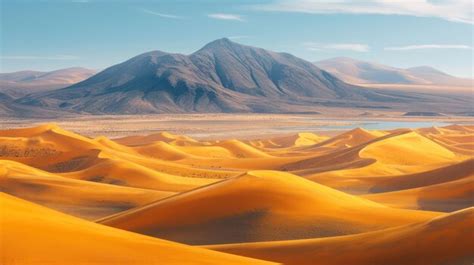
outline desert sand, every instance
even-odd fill
[[[89,222],[42,207],[2,193],[0,195],[2,211],[0,239],[7,244],[2,244],[2,264],[90,264],[241,264],[272,264],[267,262],[259,261],[175,243],[139,235]]]
[[[474,126],[466,124],[439,126],[414,129],[407,128],[349,129],[342,132],[321,133],[313,131],[266,133],[244,137],[224,131],[204,137],[155,130],[150,134],[127,134],[117,138],[73,132],[55,124],[43,124],[35,127],[11,128],[0,131],[0,188],[2,192],[1,241],[9,244],[2,244],[1,264],[172,264],[269,264],[273,262],[289,264],[347,264],[470,264],[474,260],[472,240],[474,161]]]
[[[474,234],[472,227],[474,223],[474,207],[466,209],[439,217],[423,223],[356,235],[339,237],[305,240],[283,241],[212,246],[207,248],[234,254],[275,261],[290,265],[295,264],[302,265],[315,263],[324,265],[345,264],[388,264],[392,265],[407,264],[470,264],[473,258],[474,245],[472,241]]]

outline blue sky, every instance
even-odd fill
[[[216,38],[227,37],[239,43],[290,53],[310,61],[343,56],[401,67],[429,65],[454,75],[469,77],[473,75],[473,17],[471,0],[368,0],[362,1],[336,0],[274,0],[258,1],[204,0],[200,1],[182,0],[168,1],[152,0],[148,1],[76,0],[47,0],[41,1],[1,0],[1,72],[24,70],[51,70],[74,66],[102,69],[144,52],[158,50],[189,54]]]

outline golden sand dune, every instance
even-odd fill
[[[468,155],[473,156],[474,154],[474,128],[467,126],[452,125],[450,126],[443,127],[439,128],[437,127],[417,129],[420,133],[438,143],[444,146],[448,149],[454,152]]]
[[[318,144],[318,147],[324,146],[325,147],[349,147],[356,146],[362,144],[367,143],[375,139],[386,135],[386,132],[376,131],[369,131],[361,128],[357,128],[341,134],[331,138]]]
[[[71,178],[104,183],[138,188],[151,189],[159,191],[177,192],[189,190],[201,186],[217,181],[217,179],[203,178],[191,178],[159,172],[135,163],[125,160],[105,159],[97,164],[82,170],[62,174],[63,176]]]
[[[65,178],[60,175],[47,172],[34,168],[25,165],[14,161],[0,160],[0,187],[1,191],[14,195],[33,202],[73,215],[88,219],[96,219],[132,208],[140,206],[158,199],[173,195],[175,193],[169,192],[162,192],[143,189],[130,188]]]
[[[86,167],[93,164],[100,152],[100,148],[96,142],[89,138],[66,131],[52,124],[49,124],[31,128],[0,131],[0,157],[21,162],[36,167],[52,171],[66,171]]]
[[[356,235],[328,238],[301,240],[254,243],[235,244],[212,246],[207,248],[234,254],[279,262],[288,265],[304,265],[308,264],[335,265],[349,264],[354,265],[382,264],[387,265],[426,265],[445,264],[470,265],[474,259],[474,229],[474,208],[470,208],[435,218],[427,222]]]
[[[294,171],[312,180],[334,188],[356,193],[367,193],[375,186],[394,178],[403,179],[408,183],[416,180],[403,177],[406,175],[415,174],[438,169],[458,163],[471,157],[467,155],[456,153],[433,141],[415,132],[409,131],[395,131],[388,135],[376,139],[368,143],[299,162],[291,165],[291,169],[308,167],[312,163],[317,166],[311,169]],[[448,167],[447,171],[453,170]],[[465,172],[466,168],[460,171]]]
[[[372,158],[384,164],[411,165],[448,162],[449,161],[454,160],[456,155],[452,152],[432,141],[414,132],[411,132],[391,137],[383,140],[374,142],[361,150],[360,155],[363,158]]]
[[[407,173],[413,171],[413,167],[409,167],[406,173],[391,169],[380,163],[376,163],[367,168],[362,168],[323,173],[307,177],[312,180],[341,190],[353,193],[363,194],[370,193],[377,193],[395,191],[415,188],[448,182],[468,177],[474,175],[474,160],[469,158],[460,162],[455,161],[450,164],[438,166],[432,169],[429,165],[415,167],[415,173]]]
[[[240,176],[164,199],[140,208],[130,210],[102,220],[99,222],[115,227],[181,242],[200,244],[277,240],[350,234],[426,220],[439,214],[434,212],[425,212],[395,209],[337,191],[288,173],[272,171],[252,171]]]
[[[300,133],[268,139],[252,140],[248,142],[255,147],[262,148],[287,148],[307,146],[311,146],[319,143],[324,141],[328,139],[328,137],[324,136],[317,135],[313,133],[305,132]]]
[[[233,155],[234,156],[238,158],[256,158],[269,157],[269,155],[264,152],[257,149],[245,143],[235,139],[230,140],[219,141],[214,145],[219,146],[220,146],[230,151]]]
[[[450,211],[473,206],[474,188],[474,126],[458,125],[409,130],[372,131],[357,129],[329,138],[310,133],[304,133],[250,140],[231,139],[199,141],[185,136],[162,133],[146,136],[134,136],[113,140],[104,137],[90,138],[64,130],[53,124],[31,128],[0,131],[0,189],[7,193],[85,219],[99,219],[99,224],[58,213],[4,194],[1,199],[3,213],[1,231],[2,235],[1,264],[259,264],[264,262],[210,251],[123,231],[127,230],[189,244],[209,244],[242,243],[210,247],[224,251],[290,264],[381,264],[468,264],[472,261],[472,232],[473,208],[445,216],[441,211]]]
[[[163,132],[159,133],[142,136],[130,136],[117,139],[114,139],[116,142],[124,145],[133,146],[147,145],[156,142],[160,142],[158,141],[169,143],[175,145],[192,145],[197,143],[197,141],[189,137],[180,135],[175,135],[168,132]]]
[[[236,256],[185,245],[132,233],[104,226],[59,213],[5,194],[0,192],[0,204],[2,208],[0,223],[0,239],[3,243],[1,247],[1,263],[5,265],[46,265],[75,264],[79,265],[102,264],[134,264],[138,265],[149,264],[258,264],[274,264],[267,262]]]
[[[371,192],[383,192],[400,190],[414,188],[443,183],[465,178],[469,177],[474,175],[474,159],[466,159],[466,160],[456,163],[426,171],[417,173],[382,177],[380,178],[372,178],[372,184]]]
[[[365,195],[364,197],[371,200],[382,203],[389,206],[402,208],[449,212],[458,210],[469,207],[474,205],[474,174],[469,175],[471,176],[456,180],[422,187],[390,192]]]
[[[51,172],[72,172],[69,176],[75,178],[122,185],[168,191],[179,191],[191,189],[212,182],[212,180],[202,180],[194,178],[183,178],[179,176],[203,177],[209,178],[235,175],[235,172],[223,172],[215,171],[211,172],[183,165],[165,161],[165,156],[162,152],[158,152],[158,157],[143,156],[133,148],[122,145],[103,137],[92,139],[66,131],[54,125],[45,125],[33,128],[8,130],[0,132],[0,157],[24,163]],[[81,172],[77,175],[73,172]]]
[[[458,158],[455,154],[432,141],[424,137],[409,130],[399,130],[388,133],[377,131],[371,132],[361,129],[355,129],[313,146],[307,147],[309,153],[315,153],[312,157],[305,158],[299,161],[290,163],[281,167],[284,170],[290,170],[296,173],[306,176],[310,176],[319,173],[332,171],[337,174],[337,170],[347,170],[358,169],[368,170],[374,173],[377,168],[381,168],[384,173],[388,170],[392,172],[407,172],[411,166],[413,171],[417,171],[416,165],[438,164],[444,162],[449,162]],[[432,148],[434,152],[432,157],[428,154],[415,148],[410,149],[413,145],[417,145],[423,148]],[[407,152],[409,156],[401,158],[397,156],[398,152]],[[416,155],[422,155],[419,161],[416,160]],[[459,160],[466,157],[460,155]],[[322,154],[318,150],[325,150]],[[414,151],[418,153],[409,154]],[[435,152],[441,151],[439,155]]]

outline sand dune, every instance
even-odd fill
[[[425,210],[450,212],[473,206],[474,204],[474,173],[471,173],[470,176],[460,179],[433,185],[425,185],[422,187],[383,193],[364,195],[365,198],[394,207]]]
[[[360,151],[360,156],[363,158],[373,158],[383,163],[388,164],[413,165],[420,164],[438,163],[450,161],[455,158],[455,154],[432,141],[414,132],[409,132],[372,143]]]
[[[451,125],[439,128],[435,127],[429,128],[423,128],[418,130],[420,134],[422,134],[450,150],[457,153],[473,156],[474,154],[474,129],[470,126]]]
[[[317,135],[313,133],[305,132],[295,134],[268,139],[253,140],[248,142],[252,145],[259,148],[286,148],[306,146],[311,146],[319,143],[324,141],[328,139],[328,137],[324,136]]]
[[[143,188],[161,191],[179,192],[192,189],[217,181],[217,179],[203,178],[188,178],[155,171],[136,163],[120,160],[106,159],[100,163],[82,170],[62,174],[66,177],[104,183],[139,188]]]
[[[386,135],[386,133],[379,131],[369,131],[361,128],[357,128],[341,134],[331,138],[319,144],[318,146],[333,147],[350,147],[359,145],[365,143],[367,143],[379,137]]]
[[[20,264],[27,265],[50,264],[76,264],[80,265],[101,264],[206,264],[270,264],[272,263],[231,255],[144,236],[104,226],[59,213],[5,194],[1,192],[0,199],[2,207],[0,238],[2,242],[9,242],[2,245],[1,260],[4,265]]]
[[[309,133],[289,134],[257,139],[212,139],[198,140],[165,132],[146,136],[134,136],[113,140],[103,137],[89,138],[48,124],[38,127],[0,131],[0,189],[10,195],[2,194],[2,208],[7,209],[8,216],[2,218],[2,241],[9,242],[7,247],[2,246],[2,264],[175,264],[258,264],[263,262],[166,241],[158,238],[196,245],[229,244],[209,247],[224,251],[289,264],[376,264],[469,264],[472,258],[472,232],[473,208],[447,215],[443,213],[474,206],[474,153],[474,126],[464,125],[383,131],[356,129],[331,137]],[[82,218],[78,219],[22,201],[20,198]],[[154,238],[128,232],[123,230],[149,235]],[[101,224],[96,224],[83,219],[95,220]]]
[[[181,242],[196,244],[223,243],[289,239],[339,235],[355,233],[426,220],[439,214],[432,212],[410,211],[390,208],[331,189],[288,173],[272,171],[252,171],[240,176],[164,199],[140,208],[130,210],[102,220],[99,222],[115,227]]]
[[[47,172],[12,161],[0,160],[0,187],[1,191],[69,214],[88,219],[96,219],[149,203],[158,199],[173,195],[175,193],[169,192],[163,192],[110,185],[66,178],[60,175]]]
[[[410,178],[404,178],[405,175],[415,174],[438,169],[461,162],[471,156],[454,152],[443,146],[413,131],[402,131],[398,130],[364,144],[302,161],[290,165],[290,169],[299,169],[294,172],[314,181],[352,193],[368,193],[375,186],[397,176],[407,182],[414,181]]]
[[[73,178],[126,186],[142,188],[149,188],[162,191],[181,191],[191,189],[214,181],[211,179],[185,178],[181,176],[201,175],[205,177],[207,172],[178,164],[172,164],[164,161],[166,155],[161,152],[157,152],[159,158],[142,155],[136,149],[119,144],[104,137],[92,139],[66,131],[52,124],[31,128],[0,131],[0,153],[2,158],[20,162],[51,172],[69,173],[64,176]],[[218,175],[220,172],[213,172],[212,175]],[[236,173],[227,173],[231,175]]]
[[[311,264],[332,265],[350,264],[355,265],[380,264],[391,265],[424,265],[447,264],[470,265],[474,259],[474,246],[473,242],[474,236],[474,208],[469,208],[454,213],[435,218],[427,222],[368,233],[348,236],[317,239],[270,242],[209,246],[208,248],[229,253],[279,262],[288,265],[300,265]]]
[[[160,132],[162,133],[153,134],[142,136],[130,136],[117,139],[113,140],[124,145],[132,146],[147,145],[156,142],[160,141],[176,145],[192,145],[197,141],[187,136],[175,135],[168,132]]]

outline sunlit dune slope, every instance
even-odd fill
[[[14,161],[0,160],[0,190],[7,193],[69,214],[88,219],[96,219],[145,204],[174,194],[171,192],[163,192],[125,187],[78,180],[63,177],[59,175],[43,171]]]
[[[328,265],[341,265],[345,264],[358,265],[376,264],[393,265],[437,265],[442,264],[471,265],[474,258],[474,208],[469,208],[454,213],[435,218],[427,222],[356,235],[328,238],[301,240],[285,241],[209,246],[210,249],[251,257],[279,262],[288,265],[311,265],[315,264]]]
[[[319,173],[339,170],[350,169],[369,168],[380,159],[378,154],[374,152],[364,155],[364,150],[370,148],[374,145],[383,145],[386,141],[390,141],[391,138],[410,133],[410,131],[404,130],[386,134],[388,133],[377,131],[369,131],[358,128],[342,134],[341,134],[315,145],[306,147],[305,151],[310,154],[314,154],[310,157],[307,157],[298,161],[289,163],[280,167],[283,170],[288,170],[296,173],[300,175],[308,176]]]
[[[303,133],[299,133],[286,136],[277,137],[269,139],[252,140],[248,142],[254,146],[260,148],[288,148],[314,145],[324,141],[328,139],[328,137],[306,132],[301,132]]]
[[[146,145],[161,141],[167,143],[180,146],[193,145],[197,143],[197,141],[189,137],[181,135],[175,135],[168,132],[163,132],[159,133],[142,136],[129,136],[121,138],[113,139],[118,143],[129,146],[135,146]]]
[[[463,179],[474,175],[474,159],[470,158],[460,162],[417,173],[382,177],[372,179],[372,186],[370,191],[379,193],[384,192],[415,188]]]
[[[95,162],[100,151],[100,144],[93,141],[92,139],[64,130],[53,124],[48,124],[31,128],[6,130],[0,131],[0,156],[5,159],[15,160],[23,163],[50,171],[64,171],[87,167]]]
[[[474,206],[474,173],[469,176],[461,179],[443,183],[425,186],[418,188],[409,189],[391,192],[365,195],[364,197],[368,199],[394,207],[425,210],[450,212],[465,208]]]
[[[1,213],[0,224],[0,241],[4,243],[1,247],[1,263],[5,265],[27,264],[36,265],[75,264],[79,265],[102,264],[181,264],[272,264],[263,261],[231,255],[144,236],[104,226],[59,213],[5,194],[1,192],[0,197]]]
[[[160,191],[177,192],[193,189],[217,181],[216,179],[204,178],[190,178],[173,175],[153,170],[136,163],[125,160],[115,159],[104,159],[102,162],[82,170],[62,174],[63,176],[76,179],[106,183],[123,186],[151,189]]]
[[[432,141],[422,136],[415,132],[410,132],[388,138],[381,141],[374,142],[360,151],[360,156],[364,158],[373,158],[382,163],[387,164],[409,165],[439,163],[454,160],[456,155],[452,152]]]
[[[288,173],[272,171],[251,171],[243,175],[164,199],[140,208],[134,209],[103,219],[101,223],[123,229],[186,243],[202,244],[275,240],[329,236],[356,233],[426,220],[439,214],[434,212],[424,212],[389,208],[373,202],[337,191]]]
[[[0,158],[17,161],[51,172],[71,173],[64,176],[112,184],[166,191],[181,191],[195,188],[213,182],[212,177],[229,176],[235,175],[235,172],[209,171],[163,160],[165,155],[158,150],[153,157],[142,155],[133,148],[122,145],[103,137],[92,139],[64,130],[55,125],[50,124],[31,128],[0,131]],[[185,178],[181,176],[192,177],[194,178]],[[208,179],[199,179],[201,177]],[[82,172],[78,174],[74,172]]]
[[[331,138],[318,144],[318,147],[324,146],[325,147],[350,147],[359,145],[365,143],[369,142],[375,139],[386,135],[386,133],[381,131],[369,131],[361,128],[357,128],[341,134]]]
[[[294,172],[312,180],[337,189],[357,193],[365,193],[376,191],[376,187],[395,179],[405,183],[406,188],[416,187],[417,179],[404,176],[439,170],[446,172],[456,171],[462,174],[470,170],[465,167],[459,170],[449,167],[471,157],[463,154],[455,153],[441,145],[415,132],[408,131],[397,131],[367,143],[351,148],[291,164],[290,169],[309,167],[312,162],[314,169],[294,170]],[[430,184],[429,177],[438,173],[427,173],[427,178],[423,178],[422,183]],[[394,187],[386,189],[396,190],[401,188]],[[446,171],[441,169],[446,167]]]
[[[472,126],[450,125],[451,126],[440,127],[442,128],[435,127],[418,129],[417,131],[421,134],[444,146],[450,150],[457,153],[464,154],[472,156],[474,155],[474,129]]]
[[[232,140],[227,140],[219,141],[214,145],[219,146],[220,146],[230,151],[233,155],[234,156],[238,158],[254,158],[269,157],[269,155],[264,152],[257,149],[245,143],[235,139],[230,139]]]

